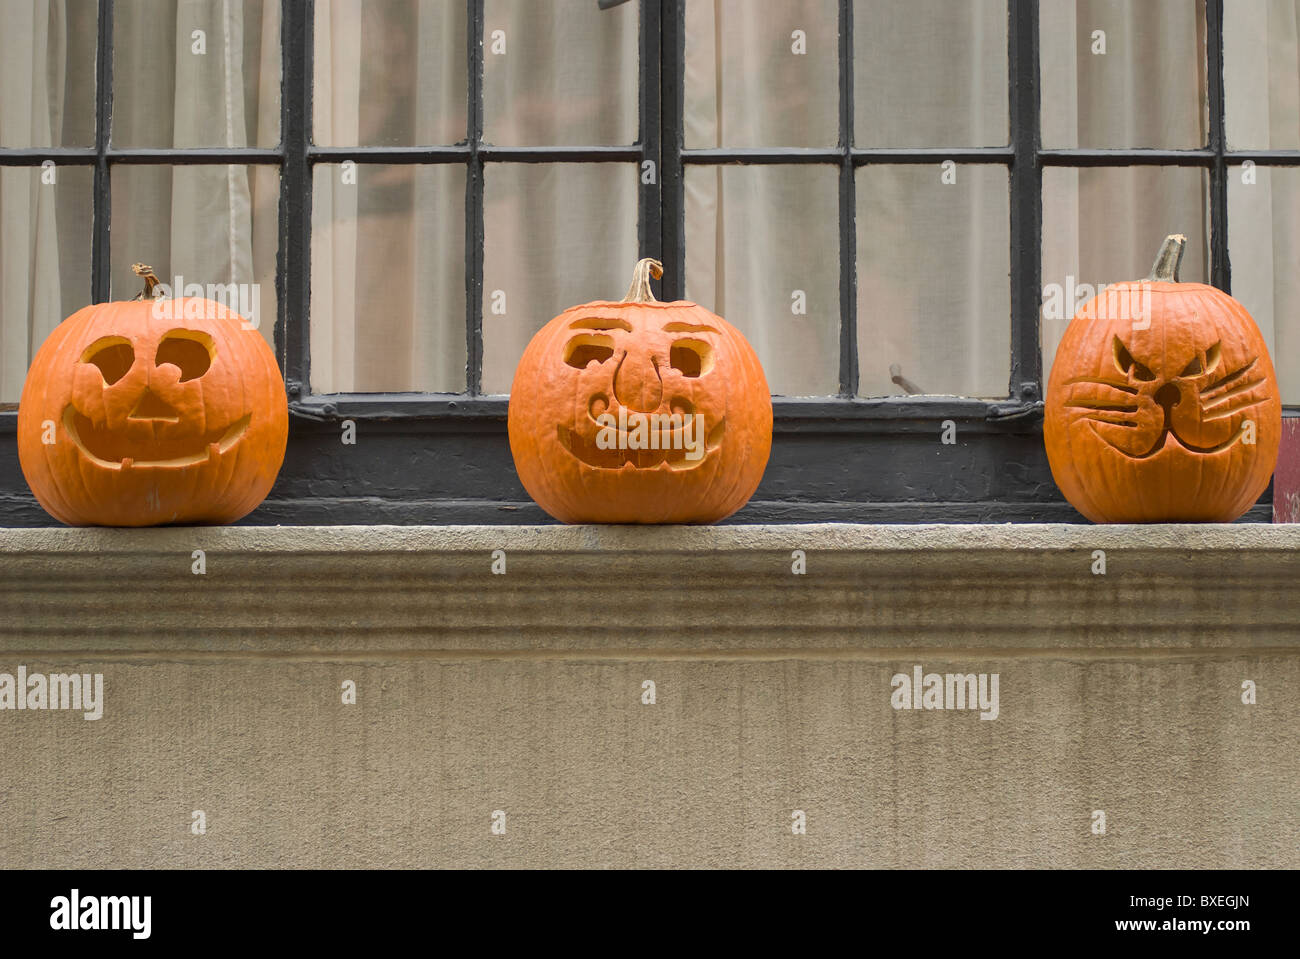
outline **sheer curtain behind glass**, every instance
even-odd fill
[[[1256,319],[1268,342],[1285,404],[1300,404],[1300,237],[1300,167],[1259,166],[1251,169],[1229,161],[1229,253],[1232,269],[1232,290]],[[1225,7],[1225,84],[1228,150],[1300,150],[1300,0],[1227,0]]]
[[[467,388],[465,273],[465,165],[456,164],[318,165],[314,179],[311,326],[311,387],[317,393],[368,391],[460,392]],[[533,333],[563,308],[586,299],[621,296],[637,254],[637,169],[631,164],[487,163],[484,173],[484,273],[482,392],[507,393],[521,352]],[[334,146],[422,146],[464,142],[467,135],[466,3],[446,0],[317,0],[315,27],[314,136],[317,143]],[[601,11],[593,0],[486,0],[484,31],[484,142],[520,146],[632,144],[637,138],[638,74],[638,4]]]
[[[920,167],[868,165],[857,172],[858,281],[859,395],[878,396],[909,391],[890,377],[895,368],[915,391],[1005,396],[1009,347],[1008,208],[1005,169],[962,168],[954,186],[943,183],[938,161]],[[740,326],[759,352],[774,394],[829,395],[839,390],[840,293],[838,168],[833,164],[735,166],[690,164],[686,172],[687,294]],[[838,3],[833,0],[688,0],[686,11],[685,139],[687,148],[836,147],[839,142]],[[854,5],[855,143],[861,147],[969,147],[1007,144],[1007,9],[1004,0],[857,0]]]
[[[0,406],[17,403],[31,356],[50,331],[67,315],[90,302],[90,230],[92,203],[90,167],[69,165],[53,168],[0,166]],[[95,4],[70,0],[13,0],[5,5],[0,33],[0,148],[90,147],[94,145]]]
[[[276,147],[280,140],[280,3],[276,0],[116,0],[114,7],[114,105],[111,140],[116,148]],[[187,284],[241,284],[258,294],[250,309],[264,337],[271,343],[276,315],[275,278],[279,185],[278,165],[115,165],[112,172],[112,296],[127,299],[137,293],[139,281],[130,271],[131,262],[146,261],[170,284],[178,276]]]
[[[1204,8],[1200,0],[1042,0],[1040,7],[1042,124],[1044,148],[1196,149],[1208,143],[1206,55]],[[1185,233],[1189,241],[1182,268],[1183,279],[1208,282],[1209,216],[1208,177],[1201,167],[1145,166],[1086,168],[1048,167],[1043,176],[1042,278],[1045,302],[1040,326],[1045,380],[1068,322],[1095,286],[1144,277],[1165,235]]]

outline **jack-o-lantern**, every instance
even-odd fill
[[[1046,393],[1044,435],[1052,475],[1067,500],[1093,522],[1228,522],[1242,515],[1266,489],[1276,464],[1281,430],[1281,406],[1275,373],[1263,337],[1245,308],[1229,295],[1205,284],[1178,282],[1185,237],[1167,237],[1148,279],[1109,286],[1075,315],[1058,348]]]
[[[623,302],[599,301],[570,308],[547,323],[528,344],[513,379],[508,418],[509,440],[518,475],[531,497],[552,516],[567,523],[711,523],[729,516],[748,502],[763,474],[771,447],[772,407],[768,386],[756,353],[738,330],[717,315],[689,301],[659,302],[650,290],[650,278],[663,275],[659,262],[647,259],[638,262],[631,287]]]
[[[283,461],[289,419],[284,385],[272,349],[251,325],[219,303],[197,298],[154,299],[156,279],[149,267],[137,264],[135,271],[145,279],[145,292],[135,300],[88,306],[66,319],[49,335],[32,361],[20,400],[17,430],[21,468],[37,500],[53,517],[70,525],[142,526],[177,523],[230,523],[256,508],[270,491]]]

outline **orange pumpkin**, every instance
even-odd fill
[[[658,261],[643,259],[637,265],[633,282],[624,301],[598,301],[570,308],[546,324],[530,341],[515,372],[508,411],[509,440],[519,478],[532,498],[552,516],[567,523],[711,523],[731,515],[749,500],[762,476],[771,450],[772,408],[768,385],[756,354],[742,334],[722,318],[689,301],[659,302],[650,290],[650,278],[663,275]]]
[[[1208,285],[1179,282],[1178,271],[1186,238],[1180,235],[1167,238],[1148,279],[1108,287],[1076,314],[1061,341],[1051,371],[1045,402],[1044,440],[1053,477],[1067,500],[1093,522],[1228,522],[1244,514],[1265,490],[1276,465],[1281,429],[1281,405],[1275,373],[1262,334],[1244,307],[1230,296]]]
[[[54,518],[71,525],[143,526],[172,523],[229,523],[259,506],[272,487],[284,458],[289,417],[284,386],[272,349],[250,324],[218,303],[198,298],[163,300],[146,295],[141,299],[88,306],[66,319],[47,337],[31,364],[20,400],[17,430],[21,468],[37,500]],[[150,295],[157,280],[147,266],[136,265]]]

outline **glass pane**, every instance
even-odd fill
[[[1300,273],[1295,266],[1300,263],[1300,167],[1273,168],[1260,166],[1243,182],[1240,168],[1229,168],[1229,251],[1231,263],[1233,295],[1245,305],[1265,336],[1277,374],[1284,404],[1300,404]]]
[[[758,353],[773,394],[792,396],[829,396],[839,392],[840,339],[838,173],[833,167],[818,165],[774,166],[690,166],[686,170],[686,297],[719,314],[742,331]]]
[[[317,164],[313,176],[311,320],[311,384],[313,393],[370,392],[459,392],[465,390],[465,167],[463,165]]]
[[[1207,145],[1208,123],[1204,8],[1201,0],[1040,0],[1040,34],[1042,143],[1045,148],[1197,148]]]
[[[54,169],[35,167],[0,167],[0,385],[0,404],[17,403],[32,355],[58,323],[90,302],[91,224],[93,220],[93,174],[90,166],[66,166]]]
[[[869,165],[859,170],[857,183],[859,395],[939,394],[990,398],[1008,395],[1010,342],[1009,229],[1009,186],[1007,169],[1000,165],[964,165],[946,169],[938,164],[908,165]]]
[[[632,164],[593,163],[589,164],[490,164],[485,171],[485,219],[482,392],[507,394],[522,352],[535,332],[567,307],[599,299],[622,300],[637,260],[637,167]]]
[[[402,146],[452,144],[467,139],[467,4],[442,0],[316,0],[314,21],[313,142],[323,146]]]
[[[183,4],[167,0],[116,0],[114,7],[114,56],[112,140],[118,148],[246,147],[274,148],[280,141],[280,0],[189,0]]]
[[[1293,0],[1226,0],[1224,30],[1225,117],[1228,148],[1233,150],[1266,149],[1300,149],[1300,4]]]
[[[483,44],[484,141],[497,145],[609,145],[634,143],[638,134],[639,3],[633,2],[602,11],[593,0],[552,0],[548,4],[515,0],[486,0]]]
[[[1043,173],[1043,218],[1041,338],[1045,381],[1060,340],[1075,312],[1097,292],[1097,287],[1146,277],[1165,236],[1175,233],[1186,234],[1187,244],[1181,267],[1181,279],[1194,282],[1208,282],[1209,197],[1207,171],[1198,168],[1142,166],[1111,168],[1046,168]]]
[[[838,5],[836,0],[687,0],[685,15],[684,147],[689,148],[782,146],[795,147],[834,147],[838,142]]]
[[[97,25],[96,3],[82,1],[70,3],[20,3],[4,5],[0,44],[0,148],[91,147],[95,142],[95,92]]]
[[[1003,0],[854,0],[854,78],[855,146],[864,147],[1000,146],[1008,143],[1008,94],[1007,5]]]
[[[114,299],[131,299],[143,288],[130,265],[139,262],[149,264],[174,295],[202,295],[240,313],[273,345],[277,314],[276,263],[278,236],[279,168],[274,166],[158,165],[119,165],[112,168],[111,294]]]

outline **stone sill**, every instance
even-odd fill
[[[830,524],[714,527],[476,526],[217,527],[132,530],[47,528],[0,530],[0,643],[10,651],[77,651],[116,656],[177,654],[183,659],[269,654],[331,660],[366,659],[377,654],[451,659],[517,657],[574,659],[891,658],[923,652],[984,656],[1028,655],[1055,658],[1185,658],[1300,651],[1300,525],[1089,526],[1029,524],[880,526]],[[506,574],[491,573],[495,550],[505,551]],[[806,574],[791,573],[796,549],[806,556]],[[203,550],[206,573],[193,574],[194,550]],[[1106,574],[1093,573],[1097,550],[1105,552]]]

